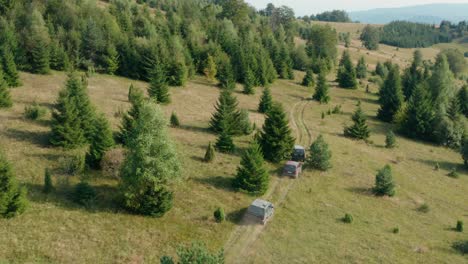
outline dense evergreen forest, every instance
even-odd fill
[[[150,1],[111,0],[107,2],[85,1],[74,0],[70,1],[29,1],[15,0],[0,3],[0,29],[1,34],[0,43],[2,49],[11,51],[14,55],[14,61],[17,69],[36,73],[45,74],[52,70],[81,69],[87,71],[115,74],[135,79],[148,80],[153,69],[158,64],[168,78],[168,84],[182,87],[188,79],[197,73],[204,74],[210,59],[214,61],[217,72],[216,76],[223,86],[230,86],[236,81],[243,83],[245,76],[253,76],[253,86],[267,85],[277,78],[293,78],[293,68],[304,69],[317,59],[326,60],[328,65],[334,62],[336,35],[332,28],[319,26],[299,26],[292,10],[287,7],[278,7],[271,6],[259,12],[240,0]],[[302,47],[296,48],[293,41],[300,30],[308,32],[309,50]],[[315,49],[321,44],[313,40],[329,37],[329,47],[320,47],[331,51]]]

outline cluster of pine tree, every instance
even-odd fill
[[[342,57],[340,61],[337,76],[337,80],[339,84],[340,87],[344,88],[353,89],[357,89],[358,86],[356,76],[356,70],[352,62],[349,51],[345,50],[342,55]]]

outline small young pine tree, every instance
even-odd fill
[[[348,213],[346,213],[344,217],[342,219],[343,222],[346,223],[351,224],[354,220],[352,215]]]
[[[214,217],[216,222],[220,223],[224,221],[225,221],[225,216],[224,209],[219,207],[219,208],[216,209],[213,214]]]
[[[303,86],[308,87],[312,87],[316,84],[315,83],[314,77],[312,69],[308,69],[306,72],[306,74],[303,79],[302,84]]]
[[[266,119],[260,137],[259,142],[266,160],[277,163],[290,157],[292,151],[294,146],[295,139],[292,137],[287,118],[282,106],[278,103],[274,103],[271,108],[267,113]]]
[[[178,118],[178,117],[175,112],[172,112],[170,118],[170,123],[172,127],[180,127],[180,122]]]
[[[106,151],[110,149],[114,144],[113,136],[112,131],[109,124],[107,120],[103,114],[101,114],[95,119],[94,124],[94,132],[92,135],[89,149],[86,155],[86,164],[91,168],[97,169],[100,167],[100,163]]]
[[[370,134],[370,132],[366,123],[366,118],[364,113],[362,110],[361,106],[359,105],[352,117],[354,124],[350,126],[345,127],[344,131],[344,135],[347,137],[365,140],[369,138]]]
[[[356,67],[356,77],[360,79],[365,79],[367,76],[367,67],[366,62],[364,56],[361,56]]]
[[[385,147],[391,149],[389,148],[394,148],[396,145],[396,137],[392,130],[389,130],[386,135],[386,143]]]
[[[385,78],[388,73],[388,70],[384,64],[383,64],[379,61],[376,66],[375,73],[377,75],[381,77],[381,78]]]
[[[322,72],[324,71],[321,71],[318,76],[318,81],[317,85],[316,90],[313,96],[313,99],[321,103],[327,104],[330,100],[329,91],[329,87],[327,82],[326,79],[325,73]]]
[[[353,89],[357,89],[357,87],[356,72],[352,62],[351,59],[350,55],[348,51],[344,51],[341,59],[338,71],[337,79],[340,87],[344,88]]]
[[[463,221],[459,220],[458,219],[456,226],[456,228],[455,228],[457,232],[463,232],[464,228],[464,225]]]
[[[53,183],[52,181],[52,177],[49,169],[47,168],[45,169],[44,180],[43,193],[47,194],[51,193],[54,189]]]
[[[4,78],[4,75],[2,70],[0,66],[0,108],[8,108],[12,106],[13,105],[10,93],[7,82]]]
[[[207,163],[212,162],[214,160],[215,154],[215,150],[211,142],[209,142],[205,155],[203,161]]]
[[[327,143],[325,141],[322,135],[319,135],[317,139],[314,141],[310,147],[310,153],[306,163],[306,165],[314,169],[325,171],[332,167],[330,162],[331,158],[332,155]]]
[[[263,91],[260,101],[258,111],[261,113],[266,113],[270,110],[273,103],[273,101],[271,93],[270,88],[266,87]]]
[[[255,87],[254,89],[255,83],[255,77],[251,69],[249,67],[246,71],[244,78],[244,86],[243,93],[248,95],[252,95],[255,94]]]
[[[376,176],[375,182],[374,193],[379,196],[385,196],[383,195],[394,196],[395,194],[395,189],[394,191],[395,186],[393,180],[392,170],[390,166],[389,165],[385,165],[381,170],[379,170]]]
[[[203,71],[208,80],[213,81],[215,81],[217,73],[217,67],[213,57],[210,55],[209,54],[205,63],[205,67]]]
[[[3,154],[0,153],[0,210],[0,216],[6,218],[10,218],[20,214],[24,212],[26,208],[27,204],[26,191],[24,188],[19,187],[14,174],[10,165]]]
[[[142,101],[144,97],[143,90],[142,92],[140,88],[135,87],[132,83],[129,88],[128,95],[128,101],[133,104],[137,101]]]
[[[240,165],[237,170],[237,174],[234,180],[234,186],[238,189],[249,194],[262,195],[267,191],[269,183],[269,176],[268,172],[265,167],[265,164],[260,147],[256,141],[253,141],[248,149],[244,152],[242,156]]]
[[[156,63],[151,73],[150,82],[150,86],[148,90],[150,97],[154,99],[158,103],[165,104],[170,103],[170,99],[169,88],[167,81],[165,69],[164,69],[162,64]]]

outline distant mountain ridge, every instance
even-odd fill
[[[443,3],[439,4],[434,4],[420,5],[396,8],[381,8],[362,11],[348,12],[353,21],[358,21],[362,23],[385,24],[397,20],[404,20],[414,22],[433,24],[439,24],[443,20],[447,20],[456,23],[464,20],[468,20],[468,3],[464,4],[458,4]]]

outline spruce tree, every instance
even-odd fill
[[[344,135],[347,137],[364,140],[368,139],[370,135],[370,132],[367,125],[366,121],[366,117],[360,105],[358,105],[358,107],[352,117],[353,123],[355,123],[351,126],[345,127],[344,131]]]
[[[255,83],[255,77],[252,71],[249,66],[249,68],[246,71],[244,78],[244,86],[243,93],[248,95],[252,95],[255,94],[255,87],[254,89]]]
[[[261,113],[266,113],[270,110],[273,103],[273,100],[271,94],[270,88],[266,87],[263,91],[262,96],[261,96],[259,105],[258,110]]]
[[[106,151],[110,149],[114,144],[113,136],[112,131],[107,120],[103,114],[100,114],[94,121],[94,131],[91,138],[90,142],[90,146],[88,151],[86,155],[86,162],[89,167],[97,169],[100,168],[100,163]]]
[[[26,191],[24,188],[19,187],[12,169],[9,163],[4,155],[0,152],[0,212],[0,216],[6,218],[10,218],[20,214],[24,212],[26,208],[27,204]]]
[[[51,175],[50,170],[46,168],[45,170],[44,179],[43,193],[47,194],[51,193],[54,189],[54,188]]]
[[[144,101],[144,97],[142,92],[138,89],[131,85],[129,89],[129,100],[132,105],[128,112],[123,115],[119,133],[118,136],[119,141],[124,145],[127,146],[132,133],[139,115],[140,108]]]
[[[385,165],[381,170],[379,170],[376,176],[375,182],[374,193],[378,196],[385,196],[383,195],[394,196],[395,194],[395,189],[394,191],[395,186],[393,180],[392,170],[390,166],[389,165]]]
[[[367,67],[366,62],[364,56],[361,56],[356,67],[356,77],[360,79],[365,79],[367,76]]]
[[[376,66],[375,73],[377,75],[381,77],[381,78],[385,78],[388,73],[388,69],[379,61]]]
[[[310,153],[308,158],[306,162],[306,165],[314,169],[325,171],[331,168],[331,164],[330,160],[332,155],[328,145],[325,141],[322,135],[319,135],[317,139],[314,141],[310,147]]]
[[[236,108],[238,108],[238,103],[236,98],[231,91],[226,89],[221,91],[217,104],[215,106],[215,112],[212,117],[210,123],[210,129],[214,132],[219,134],[223,131],[231,136],[234,135],[241,135],[242,133],[240,125],[240,111]],[[223,128],[221,127],[221,123],[225,127]]]
[[[229,131],[230,129],[226,123],[227,122],[226,120],[222,120],[220,124],[220,128],[221,130],[219,133],[218,139],[217,140],[215,146],[217,150],[223,153],[230,153],[234,151],[235,150],[235,146],[232,139],[232,135]]]
[[[129,88],[128,95],[128,101],[133,104],[136,102],[140,102],[143,101],[144,96],[143,91],[136,87],[132,84],[131,84]]]
[[[455,89],[453,73],[450,70],[448,62],[446,56],[442,54],[438,54],[433,71],[428,83],[431,94],[432,100],[436,110],[440,113],[445,113],[447,109],[450,98],[455,95]]]
[[[151,72],[150,81],[150,86],[148,90],[149,95],[153,99],[158,103],[166,104],[171,102],[170,101],[169,87],[167,82],[166,73],[161,63],[156,63],[154,67]]]
[[[239,190],[250,194],[259,195],[263,195],[267,191],[270,177],[268,172],[265,166],[265,164],[260,147],[256,141],[253,141],[249,147],[242,155],[240,165],[237,170],[236,176],[234,180],[234,187]]]
[[[104,61],[106,73],[110,74],[111,75],[115,74],[119,67],[119,55],[115,47],[112,43],[108,43],[107,46],[106,54],[104,56]]]
[[[417,138],[425,140],[431,140],[433,135],[433,126],[435,118],[434,106],[432,105],[432,101],[426,84],[422,83],[415,88],[410,99],[406,108],[405,118],[402,122],[401,126],[402,132],[408,136],[413,138]]]
[[[274,103],[271,108],[266,114],[266,119],[259,137],[259,143],[262,149],[265,158],[269,161],[276,163],[289,158],[293,150],[295,139],[292,137],[287,118],[282,106],[278,103]]]
[[[394,148],[396,145],[396,137],[392,130],[389,130],[386,135],[386,143],[385,147],[388,148]]]
[[[41,13],[36,9],[32,13],[31,18],[30,31],[28,36],[29,38],[30,49],[29,51],[30,53],[31,69],[33,73],[45,74],[49,73],[50,69],[50,57],[49,48],[50,40],[49,33],[44,21]]]
[[[19,76],[12,51],[8,47],[4,46],[2,49],[2,53],[0,55],[0,62],[2,62],[3,66],[4,73],[4,77],[10,87],[17,87],[21,85],[21,80],[20,82]]]
[[[134,130],[129,139],[128,149],[128,153],[122,166],[120,189],[122,194],[124,205],[127,209],[133,212],[154,217],[162,217],[172,206],[173,195],[169,188],[170,183],[180,176],[180,164],[175,146],[169,138],[167,131],[167,122],[162,111],[159,106],[152,102],[146,102],[141,105],[139,116],[135,121]]]
[[[215,156],[215,151],[213,146],[211,142],[209,142],[205,155],[203,161],[208,163],[213,161]]]
[[[180,122],[178,118],[178,117],[175,112],[172,112],[170,118],[170,125],[173,127],[178,127],[180,126]]]
[[[461,148],[461,152],[465,167],[466,168],[468,168],[468,138],[465,137],[463,141],[462,147]]]
[[[324,71],[321,71],[318,76],[318,81],[317,86],[315,92],[313,96],[313,99],[321,103],[327,104],[330,100],[329,91],[329,86],[326,79],[325,73],[322,72]]]
[[[306,72],[306,74],[303,79],[302,84],[303,86],[308,87],[313,87],[315,84],[314,77],[312,69],[308,69]]]
[[[3,72],[0,66],[0,108],[8,108],[12,106],[13,104],[7,82],[4,78]]]
[[[357,87],[356,72],[352,62],[351,59],[350,55],[348,51],[344,51],[342,57],[340,61],[337,78],[340,87],[344,88],[353,89],[357,89]]]
[[[380,89],[379,96],[379,101],[380,107],[377,117],[381,120],[387,122],[391,122],[399,111],[403,105],[404,99],[402,91],[401,81],[398,66],[395,66],[390,69],[390,71]]]
[[[457,95],[458,101],[459,99],[460,110],[463,115],[465,115],[465,117],[468,117],[468,85],[464,85],[460,90]]]
[[[217,72],[217,78],[219,81],[219,86],[224,89],[233,90],[235,89],[236,85],[234,74],[230,61],[226,61],[221,64]]]
[[[217,67],[215,62],[212,56],[210,55],[208,55],[207,59],[206,59],[204,71],[203,71],[208,80],[213,81],[215,81],[217,73]]]
[[[405,71],[403,75],[402,81],[403,87],[403,91],[405,98],[407,102],[410,98],[414,89],[423,81],[423,73],[421,68],[422,66],[422,54],[420,50],[416,50],[413,54],[413,61],[410,67],[408,67]]]

